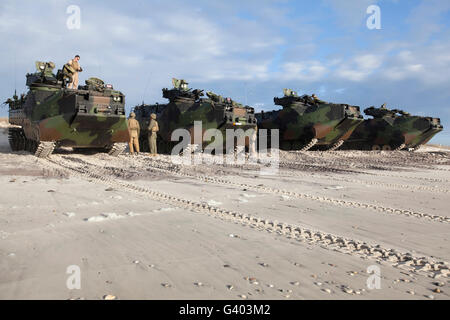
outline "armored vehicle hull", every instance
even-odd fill
[[[420,134],[418,132],[414,133],[413,137],[410,136],[405,139],[406,148],[411,148],[416,149],[425,144],[429,142],[435,135],[443,130],[443,126],[442,126],[439,118],[434,118],[426,117]]]
[[[163,89],[163,96],[171,101],[167,104],[159,104],[149,105],[143,104],[134,108],[134,112],[140,124],[141,128],[140,142],[141,150],[148,151],[148,128],[151,113],[156,114],[159,127],[158,138],[158,150],[163,153],[170,153],[172,149],[178,142],[171,141],[172,133],[177,129],[186,129],[190,134],[191,139],[190,144],[195,144],[194,122],[201,122],[201,137],[203,137],[207,129],[216,129],[222,132],[224,148],[226,144],[226,129],[241,129],[245,132],[246,130],[256,128],[256,120],[254,114],[254,109],[247,106],[243,106],[234,102],[230,99],[225,99],[208,91],[208,98],[199,98],[204,94],[199,90],[192,91],[180,85],[184,84],[188,84],[182,80],[173,79],[174,85],[174,89]],[[210,144],[210,140],[202,139],[201,146],[203,149]],[[248,138],[246,142],[248,145]]]
[[[377,150],[388,150],[415,149],[426,143],[438,133],[443,130],[440,119],[427,117],[416,116],[412,116],[408,113],[396,109],[392,110],[386,109],[384,106],[380,108],[372,107],[364,110],[365,113],[374,117],[373,119],[366,119],[363,124],[356,129],[348,140],[344,145],[344,149]]]
[[[258,121],[258,127],[262,129],[279,129],[281,150],[307,150],[313,147],[323,149],[337,149],[347,139],[348,139],[357,126],[361,124],[363,120],[358,107],[344,104],[339,104],[329,103],[306,96],[298,97],[295,92],[285,89],[285,97],[281,98],[274,98],[275,104],[283,106],[283,109],[269,112],[262,112],[255,115]]]
[[[37,63],[38,71],[34,74],[27,74],[28,93],[19,98],[15,96],[7,101],[9,105],[9,122],[16,127],[11,128],[9,138],[11,147],[13,151],[26,150],[40,157],[44,157],[50,155],[55,147],[91,148],[107,150],[112,155],[117,155],[122,152],[129,137],[124,107],[125,97],[121,92],[113,90],[111,86],[105,86],[102,80],[91,78],[86,81],[86,86],[81,86],[76,90],[65,88],[64,80],[58,80],[52,72],[51,63]]]

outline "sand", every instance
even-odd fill
[[[260,165],[174,165],[166,155],[152,158],[145,154],[134,157],[125,154],[114,159],[104,154],[83,155],[59,149],[48,160],[38,159],[25,152],[10,152],[4,123],[0,130],[0,299],[102,299],[107,295],[123,299],[449,299],[450,223],[449,203],[450,183],[450,154],[448,149],[429,145],[416,152],[367,152],[353,151],[282,153],[278,175],[266,176],[260,174]],[[81,289],[68,289],[68,266],[79,266]],[[367,287],[368,269],[378,266],[380,273],[380,289]]]

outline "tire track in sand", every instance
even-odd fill
[[[65,171],[79,178],[115,187],[119,187],[124,190],[148,197],[153,200],[185,209],[197,213],[202,213],[228,222],[237,223],[262,231],[278,234],[287,238],[316,245],[328,250],[332,250],[358,257],[374,259],[387,262],[393,266],[398,268],[433,278],[446,277],[450,274],[449,263],[444,261],[438,261],[431,257],[418,257],[408,252],[403,253],[393,249],[384,248],[380,245],[375,245],[317,230],[308,229],[303,227],[262,218],[201,203],[181,198],[140,186],[109,176],[97,173],[98,169],[94,166],[84,165],[76,168],[72,163],[68,163],[61,159],[38,159],[58,171]]]

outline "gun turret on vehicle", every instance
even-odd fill
[[[172,78],[173,88],[171,89],[163,88],[163,97],[167,99],[172,102],[173,101],[183,99],[192,99],[197,100],[204,95],[203,90],[197,89],[193,90],[188,87],[188,83],[183,79],[178,80],[180,79]]]

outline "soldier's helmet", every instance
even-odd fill
[[[130,113],[130,118],[135,118],[136,116],[137,115],[133,112]]]
[[[151,114],[151,119],[156,120],[156,114],[154,113]]]
[[[317,99],[317,95],[313,93],[312,96],[312,98]]]

